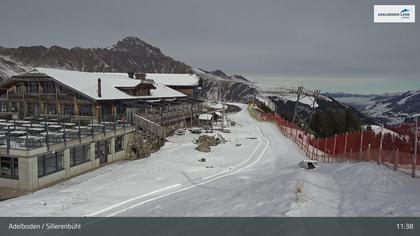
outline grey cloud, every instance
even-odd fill
[[[285,1],[265,0],[216,0],[210,1],[188,0],[113,1],[109,0],[75,0],[71,1],[57,0],[5,0],[1,2],[0,15],[0,45],[11,47],[22,45],[51,45],[56,44],[67,47],[79,46],[88,47],[101,47],[108,46],[125,36],[135,35],[159,47],[167,54],[193,66],[211,69],[220,68],[230,73],[313,75],[353,75],[364,76],[399,75],[418,79],[420,74],[420,33],[419,24],[373,24],[373,4],[383,3],[402,4],[413,3],[409,1],[323,0],[289,0]]]

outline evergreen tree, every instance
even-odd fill
[[[346,109],[345,116],[345,132],[351,132],[356,131],[361,129],[361,123],[357,116],[349,109]]]

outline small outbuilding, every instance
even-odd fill
[[[205,113],[204,114],[200,114],[198,118],[200,125],[206,127],[212,127],[212,123],[214,118],[213,114]]]

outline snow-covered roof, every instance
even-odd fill
[[[163,84],[169,86],[197,86],[199,81],[199,79],[196,75],[192,74],[171,74],[151,73],[146,73],[146,79],[151,79],[155,81],[155,82],[159,84]]]
[[[200,120],[211,120],[212,118],[212,114],[204,113],[205,114],[200,114],[198,118]]]
[[[220,117],[222,117],[222,113],[218,111],[213,114],[215,114]]]
[[[186,97],[187,96],[156,81],[154,85],[157,89],[150,89],[151,96],[132,96],[118,89],[117,87],[134,87],[142,82],[141,81],[129,78],[127,74],[121,73],[85,72],[46,68],[36,68],[37,72],[43,73],[53,78],[59,82],[68,86],[76,90],[85,95],[97,100],[127,99],[150,98]],[[99,77],[101,80],[101,97],[98,97],[98,93],[97,89]]]
[[[179,74],[157,73],[146,73],[146,79],[150,79],[155,81],[155,83],[160,84],[162,84],[168,86],[197,86],[199,81],[199,77],[194,74]],[[119,73],[108,72],[102,74],[122,76],[120,77],[128,79],[132,80],[129,78],[127,73]]]

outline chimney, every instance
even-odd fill
[[[99,78],[98,77],[97,88],[98,97],[101,97],[101,79]]]
[[[127,72],[129,78],[133,79],[134,77],[134,72]]]
[[[135,73],[134,75],[136,80],[145,80],[146,78],[146,74],[142,72],[138,72],[140,73]]]

